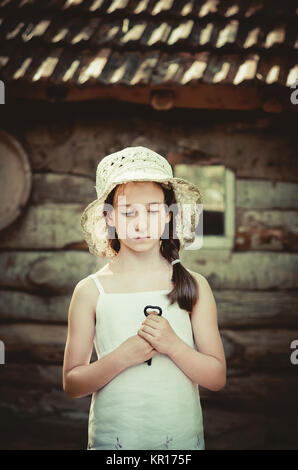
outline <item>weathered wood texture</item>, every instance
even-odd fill
[[[242,412],[219,408],[214,408],[209,406],[203,411],[204,417],[205,443],[207,450],[218,450],[285,449],[297,449],[297,419],[287,420],[287,416],[283,416],[272,413],[264,413],[242,410]],[[58,408],[44,413],[27,413],[15,412],[7,408],[0,408],[1,418],[0,426],[1,440],[1,448],[11,450],[19,449],[52,450],[87,450],[87,436],[88,418],[87,411],[83,412],[70,410],[62,412]],[[81,399],[75,401],[77,408]]]
[[[1,366],[0,389],[0,419],[1,448],[72,449],[86,448],[90,396],[76,401],[66,396],[62,387],[62,368],[67,328],[67,316],[72,293],[77,282],[109,262],[91,255],[83,238],[79,220],[83,210],[95,197],[95,173],[98,161],[106,155],[124,147],[140,145],[148,146],[167,157],[172,165],[182,163],[205,165],[222,164],[234,171],[236,176],[235,201],[235,244],[233,250],[213,250],[181,251],[181,259],[185,266],[205,276],[210,283],[217,305],[219,325],[227,360],[228,374],[226,387],[215,393],[200,387],[207,449],[266,449],[297,448],[297,414],[298,366],[291,363],[291,342],[298,339],[298,216],[297,134],[294,120],[291,116],[248,113],[196,113],[192,120],[191,111],[179,110],[168,112],[166,120],[160,113],[147,114],[145,122],[136,112],[136,107],[126,104],[112,106],[103,102],[99,114],[97,104],[77,104],[83,118],[65,106],[36,114],[36,120],[28,122],[27,112],[19,109],[17,126],[16,114],[7,109],[7,114],[0,121],[18,136],[28,153],[33,173],[33,184],[29,201],[18,219],[0,233],[0,337],[5,343],[5,365]],[[97,359],[93,350],[92,360]]]
[[[0,233],[0,249],[41,249],[45,250],[68,249],[74,248],[78,249],[87,248],[83,238],[80,222],[80,216],[85,206],[96,197],[92,179],[71,175],[36,174],[34,178],[34,189],[31,196],[30,202],[17,220]],[[235,250],[261,250],[298,252],[298,204],[297,200],[298,184],[281,182],[274,185],[273,182],[252,180],[244,180],[238,179],[236,185]]]
[[[258,180],[249,178],[245,179],[237,178],[236,183],[236,203],[239,208],[256,209],[256,210],[263,209],[285,209],[289,210],[294,209],[298,209],[298,183]]]
[[[79,175],[87,175],[94,179],[96,166],[98,159],[111,152],[127,146],[144,145],[157,150],[162,154],[171,156],[172,161],[196,162],[200,164],[224,163],[230,168],[236,170],[238,177],[263,179],[281,181],[298,181],[297,164],[297,138],[295,113],[276,115],[272,114],[248,113],[204,112],[179,109],[167,112],[166,119],[161,112],[149,112],[147,108],[139,108],[127,103],[112,104],[108,101],[101,104],[99,113],[97,102],[76,104],[76,113],[71,106],[59,105],[45,113],[40,113],[37,105],[32,105],[32,121],[28,123],[28,114],[18,108],[18,118],[22,124],[27,121],[27,126],[21,125],[16,131],[30,156],[33,171],[64,173],[71,173]],[[4,128],[9,125],[12,130],[17,125],[15,112],[8,110],[0,121]],[[145,121],[142,112],[147,112]]]
[[[223,340],[226,358],[231,369],[240,369],[242,374],[252,371],[273,371],[291,372],[295,369],[290,361],[291,350],[290,346],[292,341],[298,338],[298,324],[296,329],[279,329],[270,327],[257,329],[233,330],[222,328],[220,332]],[[47,324],[46,329],[43,324],[33,323],[7,323],[1,325],[1,338],[5,345],[6,363],[12,363],[27,362],[41,364],[62,364],[67,333],[67,326]],[[92,359],[96,359],[95,352]]]
[[[236,217],[235,250],[261,250],[298,252],[298,210],[251,210],[242,209],[236,208]]]
[[[226,252],[222,250],[204,250],[192,251],[182,250],[180,258],[184,265],[190,269],[203,275],[207,278],[214,289],[230,289],[253,290],[276,289],[282,290],[289,289],[298,289],[298,254],[282,252]],[[76,282],[101,268],[109,261],[105,258],[98,258],[87,251],[66,250],[54,251],[42,251],[19,251],[13,250],[0,252],[0,284],[2,288],[6,288],[44,294],[53,295],[72,292]]]
[[[12,291],[20,291],[34,294],[51,296],[52,295],[71,294],[77,282],[93,272],[95,272],[107,263],[108,259],[100,259],[86,251],[75,251],[71,250],[57,251],[40,251],[4,251],[0,253],[0,282],[2,289],[8,289]]]
[[[206,445],[207,449],[278,449],[282,448],[297,449],[297,436],[298,426],[295,417],[297,413],[297,405],[296,396],[298,384],[297,374],[290,375],[257,373],[232,375],[230,370],[226,387],[217,393],[200,389],[204,423]],[[0,391],[0,411],[1,415],[0,430],[2,436],[1,449],[43,448],[48,449],[86,449],[87,441],[88,415],[91,396],[76,400],[68,397],[62,390],[62,365],[19,364],[7,364],[3,369]]]
[[[219,326],[223,328],[249,328],[253,326],[258,327],[294,327],[298,325],[297,316],[298,293],[296,291],[282,292],[269,291],[259,292],[255,291],[225,290],[212,290],[217,304]],[[66,324],[69,305],[71,297],[68,295],[64,295],[44,297],[23,292],[14,292],[13,294],[8,290],[2,290],[0,300],[1,322],[24,322],[57,323]]]

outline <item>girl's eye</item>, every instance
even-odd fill
[[[122,213],[122,215],[128,216],[133,215],[135,214],[132,212],[124,212],[126,213]],[[158,211],[155,211],[152,210],[148,212],[153,213],[157,213],[160,211],[156,210]]]
[[[127,213],[122,213],[122,215],[130,216],[130,215],[134,213],[132,212],[125,212]]]

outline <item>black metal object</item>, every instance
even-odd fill
[[[159,311],[158,315],[161,316],[162,314],[162,308],[158,306],[154,306],[148,305],[144,308],[144,314],[146,317],[151,314],[147,312],[147,309],[152,309],[157,310]],[[151,365],[152,358],[151,357],[148,361],[144,361],[147,362],[148,366],[152,366]]]

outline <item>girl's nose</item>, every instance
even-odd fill
[[[138,231],[142,233],[145,232],[146,232],[148,224],[148,219],[147,214],[143,215],[139,215],[136,222],[136,226],[135,226]]]

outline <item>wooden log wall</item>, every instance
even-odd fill
[[[28,152],[33,174],[33,186],[29,202],[18,219],[0,233],[0,338],[5,344],[5,365],[1,366],[0,399],[2,448],[20,448],[85,449],[87,444],[87,425],[90,397],[78,400],[68,398],[62,389],[62,365],[67,329],[67,317],[70,299],[76,283],[108,262],[97,258],[88,252],[80,227],[80,216],[85,206],[95,198],[94,179],[98,159],[115,150],[130,145],[146,145],[169,156],[171,163],[225,164],[236,173],[235,241],[233,251],[215,250],[183,251],[180,256],[187,267],[204,275],[211,285],[217,304],[219,325],[227,359],[228,373],[227,386],[217,393],[200,388],[205,425],[206,447],[210,449],[262,449],[297,448],[298,425],[293,418],[297,410],[298,368],[290,362],[291,342],[298,338],[298,245],[297,241],[298,175],[294,168],[294,129],[290,119],[287,124],[278,116],[269,116],[202,114],[202,119],[191,119],[191,112],[168,113],[168,120],[158,114],[137,115],[137,107],[128,116],[123,114],[132,108],[120,105],[112,110],[107,106],[99,116],[85,111],[80,118],[63,107],[60,113],[27,122],[22,128],[14,127],[8,116],[1,125],[17,135]],[[115,118],[117,108],[120,118]]]

